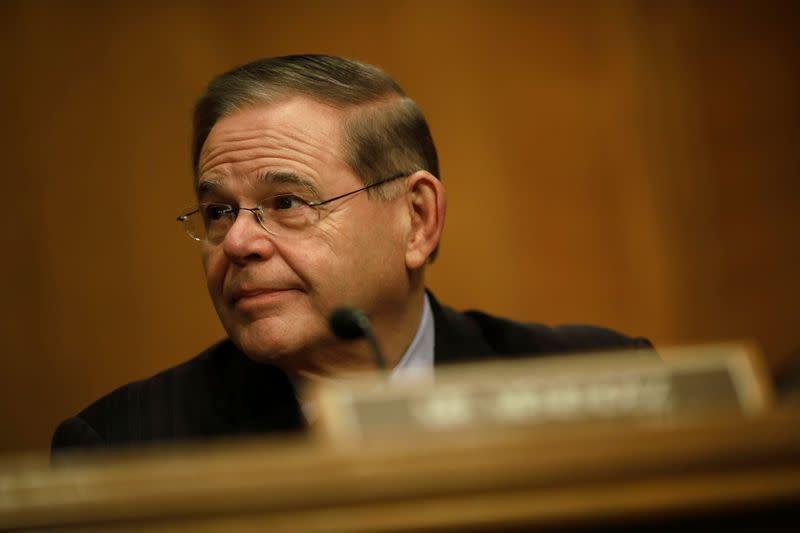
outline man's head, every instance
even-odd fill
[[[339,57],[322,55],[296,55],[260,60],[238,67],[215,78],[195,106],[192,146],[193,169],[197,179],[200,153],[210,131],[219,119],[241,109],[257,104],[265,104],[290,96],[303,96],[346,112],[343,153],[353,169],[367,186],[382,179],[387,175],[412,170],[425,170],[440,179],[437,153],[427,124],[421,111],[388,74],[371,65]]]
[[[199,203],[228,204],[235,209],[261,206],[267,209],[253,215],[243,209],[221,239],[203,242],[203,259],[209,291],[218,313],[231,338],[252,358],[272,361],[297,370],[326,373],[360,363],[346,346],[337,346],[328,330],[327,318],[338,305],[354,305],[366,311],[391,351],[402,353],[418,323],[425,263],[435,254],[443,223],[445,203],[434,145],[421,112],[390,77],[375,67],[329,56],[292,56],[255,62],[233,70],[213,80],[195,108],[193,163]],[[298,206],[315,221],[302,229],[282,228],[269,217],[291,217]],[[317,204],[400,174],[405,177],[328,203]],[[282,196],[263,205],[273,195]],[[259,225],[258,216],[269,218]]]

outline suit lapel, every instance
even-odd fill
[[[278,367],[265,363],[255,363],[231,344],[231,348],[226,368],[223,374],[223,400],[218,406],[218,411],[228,424],[243,432],[264,432],[294,430],[302,428],[305,424],[294,386],[286,373]]]
[[[434,319],[435,336],[434,355],[434,365],[447,363],[476,361],[494,355],[495,351],[487,344],[481,331],[477,324],[466,315],[446,306],[442,306],[429,291],[428,294]]]

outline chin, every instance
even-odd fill
[[[277,364],[281,361],[297,358],[300,353],[307,351],[314,343],[314,336],[307,330],[296,325],[289,325],[280,320],[272,319],[263,319],[246,325],[235,325],[226,329],[233,342],[251,359],[258,362],[267,362]]]

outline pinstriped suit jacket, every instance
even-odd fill
[[[124,445],[195,439],[205,439],[250,434],[302,431],[306,426],[291,380],[280,368],[251,361],[228,340],[224,340],[190,360],[147,379],[128,384],[99,399],[77,415],[62,422],[55,431],[52,442],[53,453],[67,449]],[[631,338],[611,330],[583,325],[570,325],[555,327],[511,321],[476,311],[460,312],[442,305],[429,293],[434,320],[435,333],[434,364],[595,350],[627,348],[652,348],[644,338]]]

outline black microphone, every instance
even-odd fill
[[[372,348],[375,362],[379,369],[386,369],[385,357],[375,336],[369,320],[362,311],[354,307],[341,307],[334,311],[330,317],[330,325],[335,334],[341,339],[346,340],[356,340],[365,337],[369,342]]]

